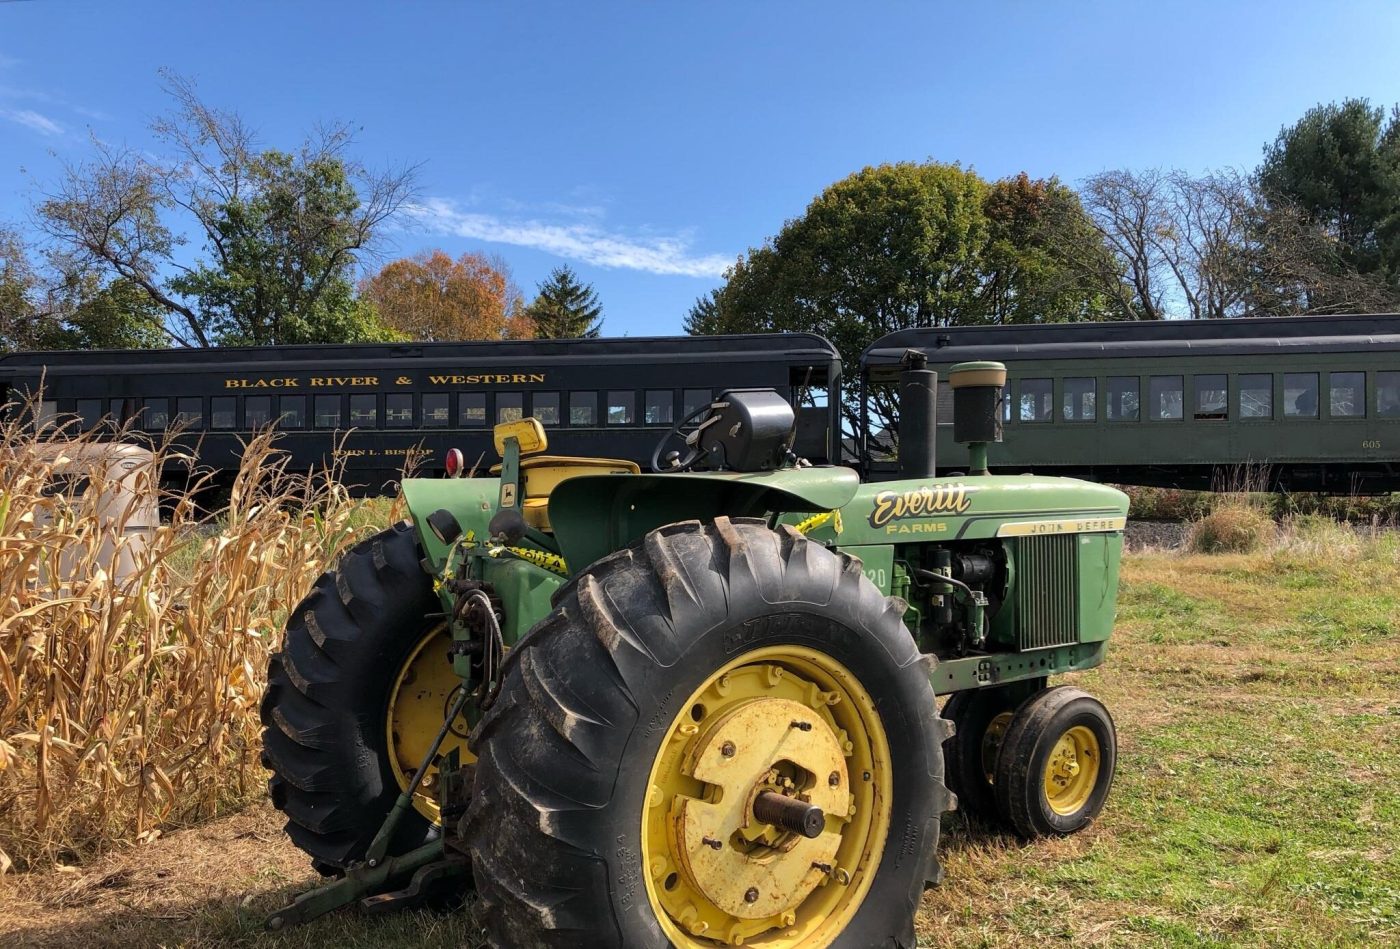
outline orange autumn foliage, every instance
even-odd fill
[[[383,323],[413,340],[433,341],[442,340],[532,338],[534,327],[524,311],[523,300],[505,262],[477,253],[465,253],[455,260],[440,249],[391,262],[361,284],[360,293],[376,305]]]

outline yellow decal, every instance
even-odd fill
[[[1018,522],[1004,524],[999,527],[996,535],[1000,537],[1043,535],[1063,533],[1102,532],[1124,530],[1126,523],[1126,516],[1108,517],[1080,518],[1061,520]]]
[[[225,379],[225,389],[248,388],[285,388],[298,387],[300,383],[296,377],[283,377],[281,378],[234,379]]]
[[[486,385],[497,384],[542,383],[546,381],[545,373],[501,373],[495,374],[448,375],[428,375],[429,381],[434,384],[441,385]]]
[[[893,521],[942,514],[959,514],[965,512],[971,505],[971,495],[978,489],[959,484],[925,486],[901,492],[883,491],[876,495],[874,508],[870,516],[871,527],[881,527]]]

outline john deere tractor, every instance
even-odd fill
[[[1047,686],[1049,676],[1099,665],[1112,627],[1127,498],[1112,488],[1066,479],[987,474],[987,445],[1000,440],[1001,364],[965,363],[950,371],[956,439],[970,448],[965,475],[934,477],[935,374],[913,353],[901,377],[900,480],[866,485],[848,468],[810,466],[792,456],[794,410],[773,390],[730,390],[676,425],[656,449],[652,474],[627,461],[548,456],[546,431],[533,418],[496,427],[496,477],[404,481],[411,519],[352,548],[292,613],[283,650],[272,660],[263,712],[270,794],[295,842],[332,881],[270,917],[274,929],[355,901],[375,909],[474,885],[478,917],[493,947],[912,947],[920,892],[940,876],[936,858],[941,816],[956,806],[985,823],[1028,837],[1074,833],[1102,809],[1115,769],[1115,727],[1101,703],[1073,686]]]

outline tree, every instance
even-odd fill
[[[504,261],[466,252],[455,260],[440,249],[391,262],[359,285],[362,296],[373,302],[386,326],[414,340],[441,340],[531,338],[534,329],[524,311],[523,301]]]
[[[1340,104],[1317,105],[1292,126],[1283,128],[1266,152],[1257,176],[1263,200],[1271,214],[1297,218],[1318,228],[1335,243],[1334,258],[1347,276],[1341,283],[1355,287],[1353,275],[1374,276],[1391,289],[1390,306],[1400,300],[1400,106],[1388,113],[1364,99],[1349,99]],[[1325,283],[1305,291],[1303,305],[1309,310],[1334,309],[1343,292],[1332,294]]]
[[[601,309],[596,292],[591,285],[582,283],[567,265],[553,270],[545,281],[540,284],[536,298],[529,306],[527,312],[534,324],[535,338],[542,339],[575,338],[598,338],[602,326]]]
[[[824,335],[835,344],[849,367],[857,364],[862,350],[883,334],[910,327],[996,322],[1051,321],[1105,316],[1106,311],[1098,285],[1085,276],[1077,243],[1098,241],[1074,194],[1054,181],[1032,181],[1027,175],[993,185],[961,166],[929,162],[870,166],[828,187],[813,200],[801,217],[788,221],[774,238],[740,258],[727,272],[724,285],[693,307],[685,322],[690,332],[808,331]],[[860,409],[856,387],[850,386],[843,409],[853,425]],[[876,424],[894,425],[887,404],[875,397]],[[1112,262],[1101,250],[1105,267]]]
[[[1256,198],[1247,178],[1232,169],[1194,177],[1183,172],[1149,169],[1144,171],[1114,170],[1089,178],[1081,190],[1085,206],[1101,238],[1115,257],[1120,274],[1104,274],[1103,292],[1113,300],[1120,319],[1160,319],[1176,316],[1217,319],[1250,313],[1251,270],[1257,259]]]
[[[385,335],[371,308],[355,300],[351,275],[360,255],[372,248],[381,229],[412,196],[413,170],[372,173],[346,155],[352,140],[349,126],[337,123],[320,129],[294,151],[259,150],[253,133],[239,116],[204,105],[188,81],[167,74],[167,91],[176,103],[174,112],[151,126],[166,159],[95,143],[92,159],[67,166],[58,185],[38,206],[43,229],[81,265],[97,268],[141,290],[164,315],[169,341],[184,345],[326,342],[381,338]],[[205,254],[191,266],[178,262],[175,250],[194,240]],[[175,231],[173,221],[194,222],[194,237]]]
[[[51,255],[43,265],[36,262],[16,231],[0,226],[0,351],[27,350],[144,348],[161,345],[165,338],[160,311],[139,288],[120,277],[104,285],[98,274],[76,267],[63,257]]]

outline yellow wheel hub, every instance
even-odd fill
[[[452,640],[443,624],[428,632],[415,647],[399,669],[390,692],[386,725],[389,760],[400,790],[406,790],[456,700],[461,681],[454,673],[447,653]],[[437,766],[431,764],[414,797],[414,807],[422,815],[435,823],[441,822],[437,799]],[[439,750],[440,757],[457,748],[463,765],[476,759],[465,747],[468,731],[465,721],[459,719],[448,733]]]
[[[1044,771],[1043,782],[1046,796],[1051,808],[1059,815],[1068,816],[1076,813],[1085,807],[1097,783],[1101,761],[1101,750],[1097,736],[1086,726],[1076,726],[1069,729],[1058,739],[1047,760]]]
[[[989,784],[995,783],[996,758],[1003,739],[1013,717],[1013,711],[1004,711],[992,718],[984,733],[981,745],[981,760],[986,779]]]
[[[668,729],[651,772],[648,797],[642,816],[643,862],[649,901],[669,939],[682,949],[720,944],[772,947],[829,947],[855,914],[873,880],[889,831],[892,772],[887,738],[870,695],[846,668],[820,651],[786,645],[753,651],[723,666],[695,691]],[[754,801],[764,793],[781,795],[825,812],[825,824],[814,839],[757,818]]]

